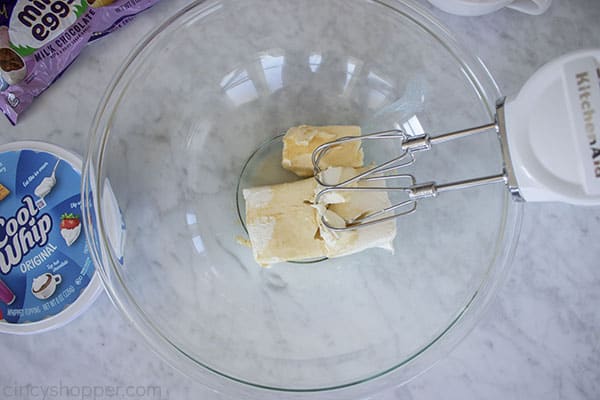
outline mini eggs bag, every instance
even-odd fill
[[[155,4],[159,0],[0,0],[0,108],[14,125],[21,114],[28,108],[32,101],[57,79],[79,54],[87,43],[105,35],[126,24],[138,13]]]

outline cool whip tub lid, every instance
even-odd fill
[[[74,154],[54,145],[41,142],[16,142],[0,146],[0,332],[20,334],[36,333],[59,327],[75,318],[90,306],[101,291],[101,282],[90,257],[81,221],[81,159]]]

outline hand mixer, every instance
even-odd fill
[[[332,226],[323,216],[322,223],[332,231],[342,231],[371,225],[415,212],[419,200],[438,196],[444,192],[503,182],[516,201],[556,201],[579,205],[600,205],[600,49],[589,49],[568,54],[543,66],[528,80],[516,97],[503,98],[497,101],[495,121],[488,124],[436,136],[422,135],[410,136],[397,129],[377,132],[356,137],[343,137],[317,147],[312,155],[315,177],[323,189],[316,195],[315,204],[327,193],[334,191],[393,191],[402,193],[402,200],[388,207],[360,217],[343,227]],[[434,182],[418,183],[412,174],[398,173],[399,170],[415,163],[415,153],[428,150],[433,146],[492,130],[496,132],[500,141],[504,169],[498,174],[442,184]],[[390,140],[400,140],[402,152],[396,157],[342,182],[326,182],[319,166],[322,158],[332,148],[348,142],[362,140]],[[383,180],[397,184],[358,186],[359,182]]]

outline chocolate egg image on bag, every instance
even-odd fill
[[[1,74],[4,81],[11,85],[14,85],[22,81],[27,76],[27,69],[24,61],[18,54],[8,47],[0,48],[0,64]]]

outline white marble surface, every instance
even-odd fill
[[[530,204],[525,207],[522,233],[510,275],[478,326],[450,355],[406,385],[387,392],[374,394],[366,398],[382,400],[397,399],[469,398],[494,399],[596,399],[600,397],[600,315],[597,311],[600,285],[600,247],[596,242],[600,234],[600,209],[548,204]],[[31,337],[1,336],[0,347],[5,366],[0,378],[1,398],[28,398],[13,393],[28,384],[70,387],[121,386],[158,386],[161,392],[139,389],[137,398],[195,398],[220,399],[225,397],[207,390],[183,376],[155,356],[139,335],[113,307],[104,294],[86,314],[61,329]],[[537,67],[562,53],[584,47],[600,46],[600,3],[596,0],[577,0],[572,2],[556,1],[546,15],[534,17],[507,10],[476,18],[455,17],[435,10],[424,1],[420,2],[435,13],[466,46],[486,62],[504,93],[514,93]],[[164,0],[123,30],[87,48],[66,74],[38,99],[16,128],[0,120],[4,142],[27,139],[47,140],[84,154],[88,129],[98,100],[120,62],[144,33],[188,0]],[[29,398],[43,398],[38,389]],[[111,398],[106,391],[101,398]],[[64,395],[47,398],[70,398]],[[22,394],[32,390],[24,388]]]

